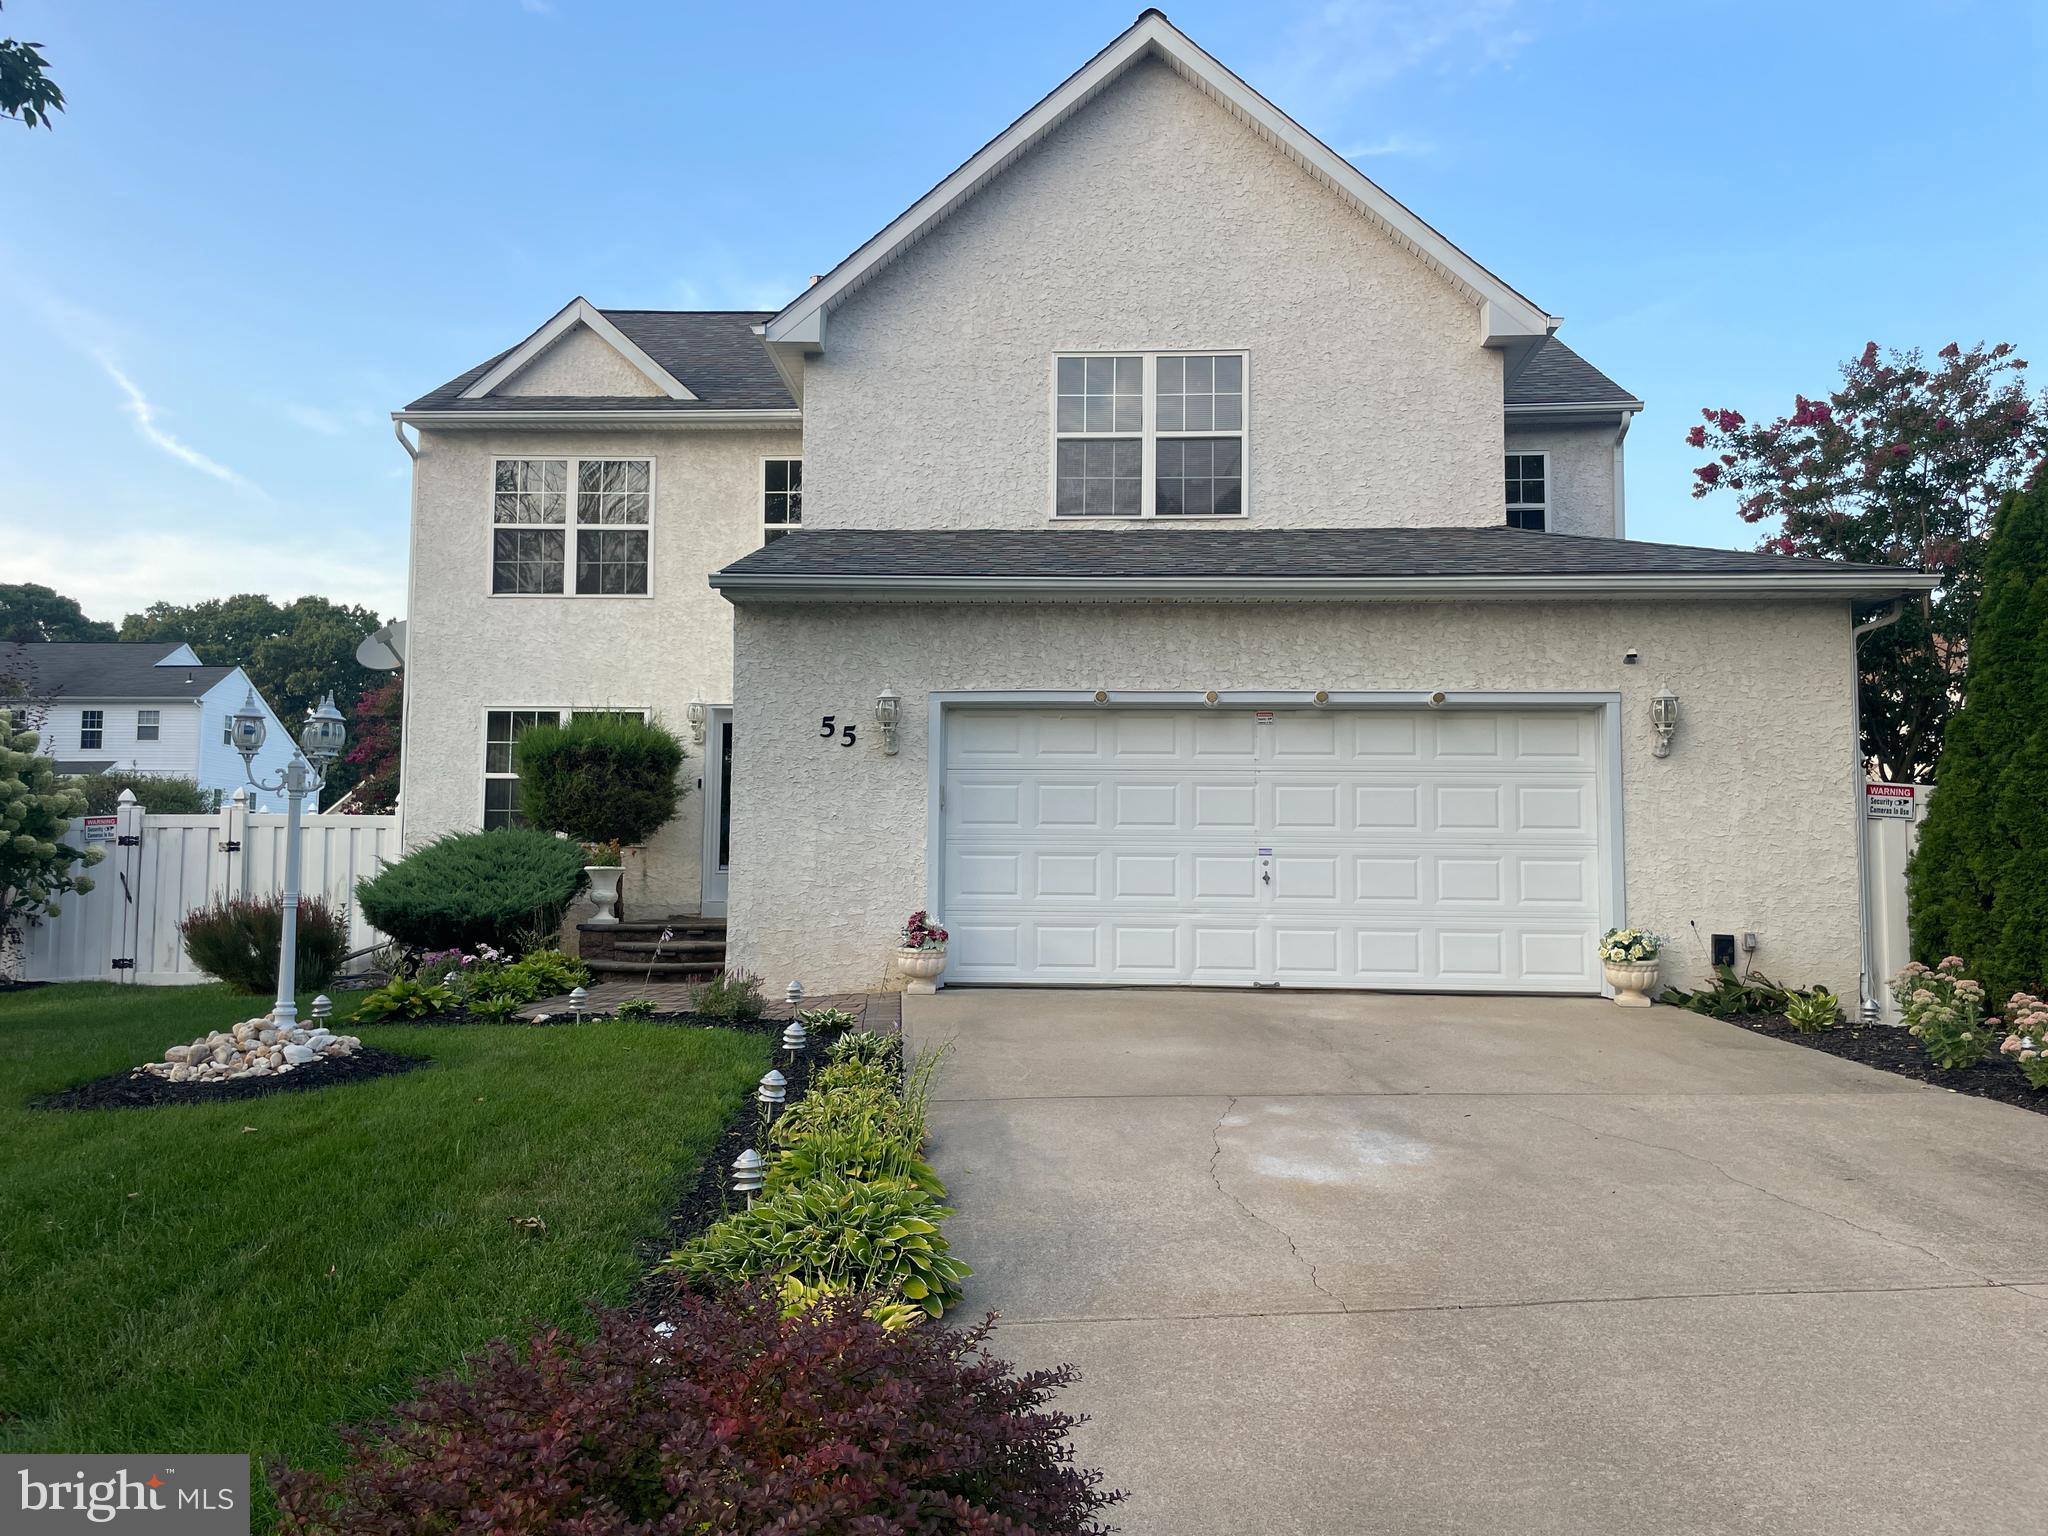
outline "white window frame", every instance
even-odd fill
[[[1503,485],[1505,489],[1506,472],[1505,459],[1509,457],[1524,458],[1534,457],[1542,460],[1542,480],[1545,500],[1539,503],[1525,502],[1507,502],[1504,507],[1503,520],[1510,527],[1517,526],[1507,522],[1507,513],[1519,511],[1536,511],[1542,514],[1544,527],[1540,530],[1516,530],[1550,532],[1554,523],[1551,516],[1555,501],[1549,450],[1519,450],[1511,448],[1504,450],[1503,469]]]
[[[1251,414],[1252,382],[1249,350],[1230,347],[1114,348],[1066,347],[1055,350],[1049,361],[1046,394],[1049,441],[1047,507],[1048,521],[1078,525],[1115,524],[1152,520],[1168,523],[1200,523],[1247,520],[1251,514]],[[1141,361],[1141,426],[1137,434],[1141,447],[1141,509],[1138,517],[1063,515],[1058,512],[1058,463],[1060,442],[1129,438],[1131,432],[1060,432],[1058,425],[1058,368],[1064,358],[1134,357]],[[1162,517],[1156,511],[1157,465],[1156,445],[1159,439],[1210,439],[1235,435],[1240,445],[1240,507],[1236,513],[1179,514]],[[1238,429],[1159,432],[1156,423],[1157,395],[1157,363],[1161,358],[1228,357],[1240,359],[1241,405]]]
[[[484,592],[487,597],[512,600],[561,599],[622,601],[643,601],[656,596],[655,515],[658,492],[658,466],[655,456],[642,454],[571,454],[530,452],[493,455],[491,459],[486,492],[487,545],[484,566]],[[643,531],[647,537],[647,590],[636,593],[580,593],[575,590],[577,534],[582,530]],[[499,523],[496,517],[496,471],[501,463],[558,460],[567,465],[565,520],[563,524]],[[580,524],[577,519],[581,465],[587,462],[639,462],[648,466],[647,521],[643,524]],[[495,534],[501,530],[556,530],[564,533],[563,586],[558,591],[518,593],[495,591]]]
[[[135,738],[137,742],[159,742],[161,738],[161,710],[156,708],[138,708],[135,723]]]
[[[801,530],[802,522],[774,524],[767,521],[767,498],[771,493],[767,485],[767,466],[772,463],[789,463],[798,466],[800,475],[804,459],[800,454],[774,454],[762,456],[760,463],[761,471],[758,484],[760,518],[763,548],[771,541],[769,534],[777,529],[784,533]],[[801,497],[803,493],[800,488],[796,494]]]
[[[105,736],[105,709],[81,709],[79,728],[79,751],[103,751]],[[98,739],[88,743],[85,738],[89,733]]]
[[[553,714],[557,724],[576,715],[599,713],[637,715],[644,721],[653,717],[651,709],[644,706],[609,705],[498,704],[485,707],[480,717],[479,794],[477,827],[487,829],[489,784],[494,781],[517,780],[516,770],[494,771],[489,768],[490,734],[490,716],[497,713],[514,713]]]

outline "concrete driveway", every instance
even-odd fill
[[[951,1043],[933,1111],[934,1159],[954,1198],[953,1249],[977,1269],[962,1315],[999,1310],[1003,1351],[1023,1365],[1074,1362],[1084,1374],[1064,1405],[1095,1416],[1079,1435],[1081,1457],[1133,1495],[1115,1521],[1138,1536],[1264,1533],[2034,1533],[2048,1521],[2048,1117],[1932,1089],[1668,1009],[1622,1011],[1600,1001],[1132,991],[951,991],[906,999],[906,1028],[917,1044]]]

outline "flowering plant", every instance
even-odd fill
[[[2015,993],[2009,1001],[2007,1025],[2010,1032],[2000,1047],[2002,1053],[2012,1057],[2031,1086],[2037,1089],[2048,1089],[2048,1003],[2028,993]]]
[[[944,948],[948,939],[947,930],[930,920],[927,911],[919,910],[912,913],[901,930],[902,946],[907,949],[927,950]]]
[[[1889,987],[1910,1031],[1938,1068],[1945,1070],[1971,1066],[1983,1058],[1990,1049],[1991,1041],[1984,1016],[1985,994],[1981,984],[1963,974],[1964,961],[1958,956],[1947,956],[1932,969],[1916,961],[1908,964],[1892,981]]]
[[[1662,936],[1650,931],[1636,928],[1608,930],[1597,950],[1602,963],[1618,965],[1644,964],[1654,960],[1660,955],[1664,940]]]

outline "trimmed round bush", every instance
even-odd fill
[[[673,817],[685,789],[678,776],[686,754],[677,737],[660,725],[624,715],[599,714],[580,717],[565,725],[534,725],[518,737],[514,754],[520,784],[522,814],[533,826],[564,833],[583,843],[639,845]]]
[[[261,995],[274,993],[281,951],[284,904],[282,896],[235,900],[190,912],[179,927],[188,955],[203,971],[245,993]],[[300,990],[319,991],[332,980],[348,951],[348,921],[317,897],[301,897],[297,918],[295,979]]]
[[[555,928],[585,879],[581,845],[537,831],[506,829],[478,833],[452,834],[430,842],[356,887],[360,909],[372,924],[402,946],[430,949],[512,946],[523,932]]]

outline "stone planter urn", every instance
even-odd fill
[[[929,994],[937,992],[937,978],[943,971],[946,961],[946,950],[942,947],[932,948],[897,948],[896,961],[899,971],[908,979],[906,991],[912,993]]]
[[[1655,959],[1644,962],[1618,963],[1604,961],[1603,966],[1606,981],[1614,990],[1615,1005],[1627,1007],[1649,1007],[1657,985],[1660,967],[1659,962]]]
[[[620,882],[625,870],[621,864],[600,866],[585,866],[590,892],[596,911],[588,921],[593,926],[616,925],[620,920],[617,910]]]

